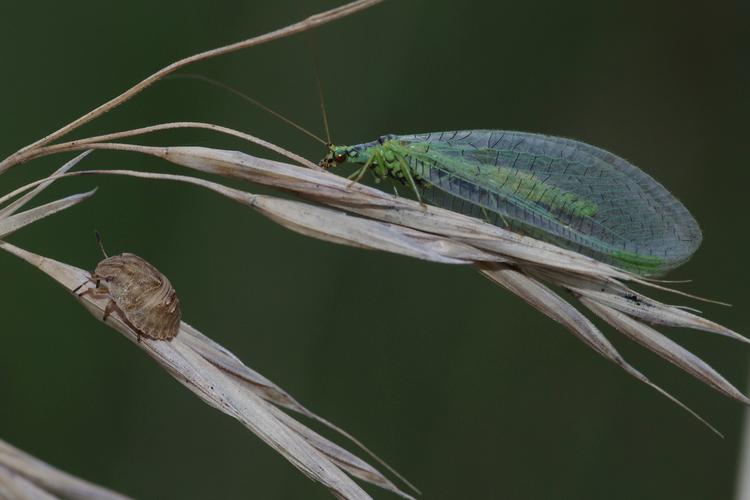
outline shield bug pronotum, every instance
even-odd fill
[[[98,299],[109,298],[104,313],[104,322],[110,314],[115,313],[137,333],[139,342],[141,336],[156,340],[170,340],[178,334],[181,318],[180,303],[175,291],[168,279],[152,265],[137,255],[126,253],[120,255],[109,257],[103,247],[98,231],[95,236],[105,258],[97,266],[90,279],[97,287],[84,290],[79,296],[88,295]],[[83,283],[74,293],[87,284]]]

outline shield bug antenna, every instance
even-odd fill
[[[103,245],[102,237],[98,231],[98,230],[94,230],[97,243],[105,259],[109,258],[107,253]]]

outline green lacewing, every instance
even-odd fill
[[[437,206],[486,220],[491,223],[566,248],[641,275],[660,275],[687,261],[700,245],[702,237],[698,224],[682,203],[650,176],[629,162],[605,150],[574,140],[531,133],[495,130],[468,130],[408,135],[385,135],[372,142],[346,146],[328,145],[329,152],[319,164],[325,168],[348,162],[360,165],[357,180],[369,169],[378,181],[388,178],[412,188],[417,197]]]
[[[653,178],[629,162],[605,150],[576,140],[533,133],[496,130],[468,130],[405,135],[384,135],[374,141],[348,146],[331,144],[321,87],[318,83],[327,142],[284,116],[237,90],[209,78],[198,78],[231,91],[322,143],[328,148],[327,154],[320,162],[320,166],[327,169],[342,163],[360,164],[355,181],[371,170],[377,182],[387,178],[411,187],[419,200],[425,199],[434,205],[487,221],[498,226],[545,241],[644,276],[661,275],[687,261],[701,244],[702,234],[696,221],[683,204]]]

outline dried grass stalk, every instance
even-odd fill
[[[20,197],[15,201],[0,209],[0,238],[6,237],[22,227],[71,207],[91,197],[96,191],[95,189],[86,193],[77,194],[30,209],[20,213],[15,213],[46,188],[60,176],[72,168],[89,153],[83,153],[65,164],[50,177],[34,183],[35,189]],[[0,204],[4,203],[24,190],[17,190],[0,198]]]
[[[301,21],[259,36],[190,56],[175,62],[161,69],[116,97],[45,137],[27,146],[0,162],[0,174],[11,168],[36,156],[36,151],[44,146],[53,142],[85,124],[101,116],[137,95],[154,83],[175,72],[191,64],[259,45],[307,31],[348,16],[371,7],[384,0],[357,0],[341,6],[309,17]]]
[[[49,493],[26,478],[17,474],[13,471],[1,465],[0,466],[0,498],[11,500],[54,500],[57,498]]]
[[[535,277],[570,291],[588,308],[602,315],[617,329],[725,395],[747,404],[750,400],[699,358],[689,353],[677,344],[656,336],[657,332],[634,327],[609,311],[617,311],[627,318],[634,318],[651,323],[704,330],[747,342],[745,338],[729,329],[686,310],[651,299],[629,287],[627,281],[662,289],[660,285],[576,253],[469,217],[436,207],[424,207],[409,199],[395,197],[378,190],[356,184],[333,174],[254,157],[240,152],[196,147],[151,147],[105,143],[86,145],[91,148],[125,149],[155,156],[198,171],[259,183],[294,193],[316,204],[253,194],[194,177],[129,171],[85,171],[60,175],[108,174],[180,181],[204,187],[250,207],[274,221],[296,232],[331,242],[363,248],[381,250],[440,263],[474,265],[486,276],[520,296],[551,318],[561,323],[592,348],[633,376],[657,390],[704,422],[701,418],[626,362],[604,335],[580,312],[538,281]]]
[[[59,497],[75,500],[126,500],[130,498],[105,488],[88,482],[61,471],[38,459],[12,446],[4,441],[0,440],[0,498],[19,499],[53,499]]]
[[[629,317],[654,324],[703,330],[746,342],[746,338],[729,329],[682,308],[662,303],[633,290],[627,285],[628,281],[655,288],[665,289],[656,283],[568,250],[505,230],[476,219],[435,207],[423,207],[411,200],[396,197],[362,185],[355,185],[336,175],[254,157],[238,152],[196,147],[146,147],[127,145],[128,150],[149,154],[195,170],[267,185],[297,194],[317,204],[254,195],[188,176],[173,176],[125,171],[108,171],[112,174],[184,181],[202,186],[247,205],[284,226],[306,235],[329,241],[363,248],[378,249],[431,261],[456,264],[474,264],[488,277],[517,293],[506,279],[513,270],[528,280],[522,296],[550,317],[566,326],[591,347],[637,378],[675,400],[627,363],[603,335],[571,305],[561,299],[552,301],[549,288],[531,285],[531,277],[536,277],[570,291],[589,308],[594,304],[613,309]],[[646,342],[639,338],[644,346],[675,363],[706,384],[743,403],[748,403],[747,398],[696,356],[689,356],[678,344],[659,341]],[[632,330],[621,321],[612,325],[632,338]],[[105,144],[101,148],[116,149],[119,145]],[[94,149],[101,145],[89,144]]]
[[[121,333],[143,350],[176,379],[209,405],[238,420],[310,478],[324,485],[335,495],[343,498],[362,499],[371,498],[341,470],[407,498],[413,498],[402,491],[375,469],[353,455],[274,409],[271,403],[280,400],[284,406],[291,407],[306,414],[311,414],[285,393],[241,364],[230,352],[209,340],[192,327],[183,322],[177,336],[169,342],[141,337],[116,315],[109,315],[105,323]],[[72,293],[82,284],[89,281],[90,275],[87,271],[29,252],[6,242],[0,242],[0,248],[19,257],[52,277]],[[98,319],[102,319],[108,299],[101,299],[87,295],[72,294],[76,299]]]
[[[747,342],[745,338],[725,327],[680,308],[653,300],[627,286],[626,281],[662,288],[647,280],[576,253],[536,240],[513,233],[481,221],[435,207],[422,207],[417,203],[362,186],[350,186],[347,180],[330,174],[259,160],[237,152],[211,151],[199,148],[169,148],[157,155],[174,163],[206,172],[253,181],[291,191],[317,202],[335,206],[360,215],[401,226],[406,234],[429,243],[437,252],[435,241],[460,244],[464,250],[459,256],[452,249],[442,255],[471,261],[488,277],[519,295],[553,319],[564,325],[588,345],[638,379],[656,389],[681,406],[687,408],[627,363],[618,352],[592,323],[573,307],[530,276],[537,276],[570,291],[588,307],[598,306],[614,308],[626,318],[634,317],[650,323],[704,330]],[[648,329],[650,342],[633,336],[633,323],[609,321],[615,328],[681,367],[703,382],[726,395],[746,404],[750,402],[744,395],[704,362],[652,329]],[[472,257],[465,247],[472,248],[475,253]]]

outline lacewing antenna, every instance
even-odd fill
[[[199,80],[223,89],[247,101],[307,135],[312,138],[321,143],[327,145],[326,141],[285,116],[239,90],[222,82],[203,75],[190,73],[182,73],[171,76]]]
[[[322,114],[324,127],[326,135],[327,145],[332,144],[331,140],[331,136],[325,103],[322,82],[320,76],[320,68],[319,53],[314,33],[311,33],[309,38],[310,42],[309,46],[312,53],[314,70],[319,97],[320,106]]]

